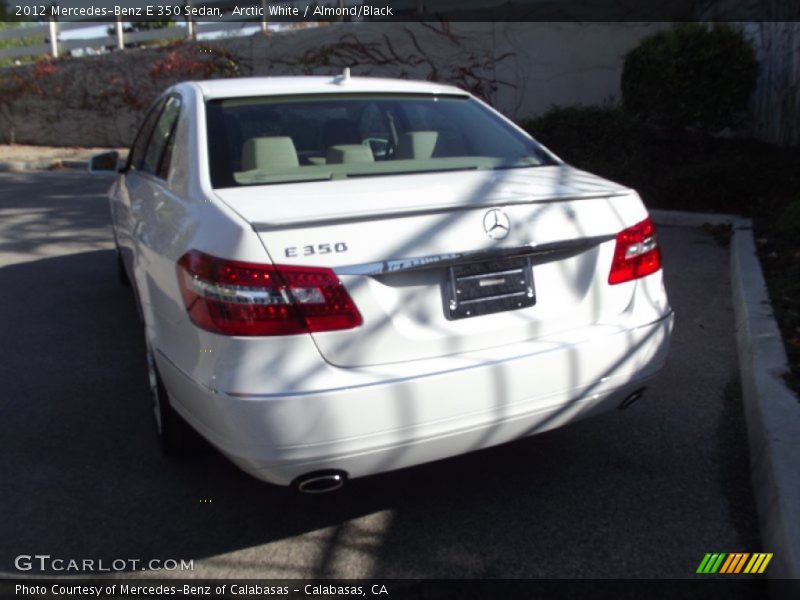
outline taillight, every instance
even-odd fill
[[[259,264],[222,259],[194,250],[187,253],[178,261],[177,270],[179,284],[190,319],[195,325],[209,331],[228,335],[251,336],[274,336],[348,329],[361,325],[362,318],[351,298],[339,279],[331,269],[325,268]]]
[[[643,221],[618,233],[616,237],[616,245],[608,281],[611,285],[621,283],[640,278],[655,272],[661,268],[661,256],[654,228],[650,216]]]

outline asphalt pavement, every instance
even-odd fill
[[[151,422],[141,330],[129,290],[118,283],[105,191],[111,180],[72,171],[0,174],[0,373],[3,397],[0,407],[0,576],[37,575],[15,569],[16,556],[37,553],[67,559],[191,559],[195,570],[169,575],[186,577],[253,577],[692,578],[705,553],[771,551],[761,548],[749,472],[747,442],[739,388],[727,246],[698,228],[665,227],[660,230],[668,292],[677,317],[669,363],[636,405],[544,434],[457,458],[353,481],[337,494],[306,497],[249,478],[210,447],[185,463],[161,456]]]

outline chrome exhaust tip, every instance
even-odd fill
[[[299,477],[293,482],[293,487],[298,491],[302,493],[317,494],[332,492],[342,488],[347,479],[347,475],[344,471],[330,470],[313,472]]]
[[[619,410],[624,410],[628,408],[642,397],[646,388],[640,388],[630,394],[622,401],[618,407]]]

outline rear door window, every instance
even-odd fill
[[[145,152],[154,127],[163,107],[164,100],[160,100],[151,108],[139,130],[130,151],[129,157],[128,168],[139,170],[144,160]]]
[[[181,102],[177,96],[171,96],[166,101],[150,137],[141,167],[143,171],[165,179],[169,168],[171,142],[180,112]]]

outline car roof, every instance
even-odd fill
[[[204,98],[208,99],[257,96],[297,94],[351,93],[402,93],[425,94],[453,94],[463,96],[469,96],[467,92],[456,87],[433,82],[365,77],[346,77],[338,76],[305,76],[233,78],[188,82],[199,89]]]

